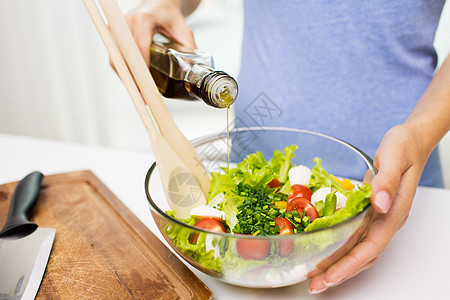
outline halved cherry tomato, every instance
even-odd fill
[[[236,247],[239,254],[241,258],[248,260],[261,260],[265,258],[269,255],[270,247],[270,241],[266,239],[240,239],[236,241]]]
[[[280,230],[279,236],[280,235],[288,235],[293,234],[293,230],[292,223],[288,220],[286,218],[280,217],[275,217],[274,220],[277,224],[277,225]],[[294,245],[293,241],[290,239],[284,239],[279,242],[281,243],[280,244],[279,253],[281,257],[284,257],[291,253],[293,249]]]
[[[315,220],[318,216],[318,213],[314,206],[307,199],[303,197],[296,197],[292,199],[291,200],[287,207],[286,212],[290,212],[294,210],[295,210],[300,214],[304,212],[305,212],[305,215],[310,217],[311,222]]]
[[[280,246],[279,253],[281,257],[284,257],[290,254],[292,251],[294,247],[294,243],[292,239],[284,239],[280,241]]]
[[[291,189],[287,199],[288,205],[289,206],[291,200],[296,197],[303,197],[307,199],[309,201],[311,201],[312,191],[307,187],[303,185],[297,184],[295,184],[291,186]]]
[[[273,188],[280,187],[281,185],[280,181],[277,179],[275,178],[267,184],[269,188]],[[275,191],[278,192],[278,191],[279,190]]]
[[[211,217],[207,217],[209,218],[204,218],[197,221],[193,226],[198,227],[209,231],[226,233],[226,230],[223,224],[218,220]],[[190,238],[189,242],[192,244],[196,244],[198,237],[199,233],[193,233]]]
[[[273,219],[277,224],[278,227],[280,231],[279,235],[288,235],[293,233],[292,223],[287,219],[282,217],[274,217]]]

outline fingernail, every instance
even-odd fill
[[[384,190],[377,192],[374,203],[381,211],[382,213],[386,213],[389,209],[391,205],[391,202],[389,194],[385,191]]]
[[[329,288],[327,287],[325,287],[321,289],[309,289],[309,293],[312,294],[318,294],[323,292]]]
[[[324,284],[327,288],[332,287],[339,285],[342,281],[343,280],[339,280],[332,282],[328,282],[324,280]]]

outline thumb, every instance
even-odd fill
[[[389,151],[389,149],[382,149],[380,148],[375,155],[374,164],[375,168],[379,171],[372,181],[371,184],[373,191],[373,195],[371,199],[372,204],[377,212],[385,214],[389,211],[393,200],[398,190],[403,174],[408,168],[398,151]]]

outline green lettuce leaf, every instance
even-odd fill
[[[318,231],[310,234],[301,236],[299,241],[303,248],[303,252],[308,256],[312,256],[319,253],[324,250],[328,247],[336,242],[337,238],[337,233],[330,231]]]
[[[281,193],[287,195],[289,195],[291,187],[290,180],[288,179],[279,191]]]
[[[288,172],[291,166],[291,158],[295,157],[294,152],[299,148],[295,145],[291,145],[283,149],[283,152],[276,150],[273,153],[273,158],[268,162],[273,172],[274,178],[278,179],[281,183],[285,183],[288,177]]]
[[[211,172],[212,179],[211,182],[210,189],[208,197],[208,202],[214,198],[218,194],[222,193],[225,195],[229,195],[233,193],[233,191],[237,191],[237,185],[229,174],[220,174],[216,172]]]
[[[223,273],[232,278],[237,278],[241,277],[244,273],[258,268],[269,264],[269,259],[259,260],[246,260],[241,258],[234,249],[228,249],[223,258],[223,263],[224,267],[222,271]]]
[[[315,162],[315,166],[311,170],[311,176],[310,183],[308,186],[313,192],[317,191],[320,187],[327,187],[334,188],[340,192],[348,198],[349,194],[351,194],[351,191],[345,189],[332,178],[324,169],[321,164],[321,159],[316,157],[312,160]]]
[[[332,192],[325,197],[325,202],[323,210],[323,216],[330,216],[334,214],[336,210],[337,198],[335,189],[334,192],[332,189]]]
[[[315,204],[314,205],[318,213],[319,218],[320,217],[323,217],[324,213],[324,209],[325,205],[323,200],[322,200],[315,202]]]
[[[225,194],[222,202],[221,207],[225,214],[225,221],[228,226],[232,230],[238,221],[236,217],[238,211],[237,206],[241,204],[244,200],[244,198],[237,196],[237,184],[233,177],[236,173],[236,169],[231,170],[225,174],[220,174],[216,172],[211,173],[212,178],[211,183],[210,194],[209,192],[208,202],[212,200],[215,196],[221,193]]]
[[[234,172],[234,181],[238,184],[240,183],[249,185],[256,188],[266,185],[273,179],[273,171],[264,158],[262,152],[257,152],[247,156],[242,162],[238,163],[236,168],[236,172]]]
[[[363,210],[370,202],[370,198],[372,194],[372,190],[369,184],[365,183],[364,185],[357,190],[348,191],[347,201],[345,207],[337,211],[331,216],[325,216],[321,218],[318,218],[312,222],[309,226],[305,228],[305,232],[313,231],[334,225],[347,219],[355,215]]]
[[[226,195],[223,202],[222,203],[222,210],[224,211],[225,215],[225,221],[229,227],[231,231],[232,231],[235,226],[238,222],[238,220],[236,216],[238,214],[238,210],[237,207],[246,199],[243,197],[241,197],[237,195],[229,196]]]

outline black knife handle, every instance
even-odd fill
[[[35,205],[39,197],[41,184],[43,176],[43,174],[37,171],[35,171],[23,178],[16,187],[11,199],[10,209],[7,220],[0,234],[0,238],[7,237],[22,237],[31,233],[37,229],[38,225],[28,220],[28,215]]]

